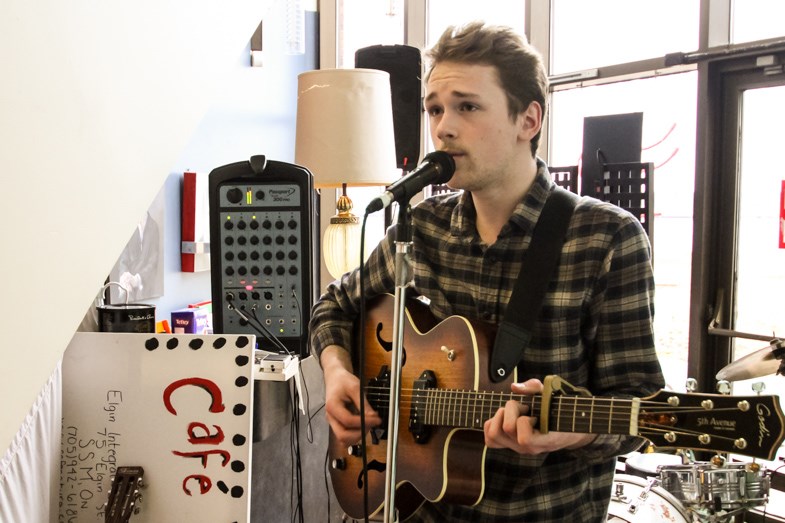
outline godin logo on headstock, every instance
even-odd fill
[[[769,408],[761,403],[756,406],[756,411],[758,415],[758,427],[759,433],[758,442],[759,446],[761,446],[765,438],[771,434],[769,430],[766,426],[766,419],[771,416],[771,412]]]

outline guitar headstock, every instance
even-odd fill
[[[687,448],[696,450],[738,454],[751,457],[772,460],[785,439],[785,418],[784,420],[778,396],[729,396],[717,394],[679,393],[662,390],[656,394],[641,400],[638,422],[638,434],[650,440],[656,447]]]
[[[128,522],[131,516],[139,512],[139,501],[141,498],[140,489],[143,484],[144,469],[139,466],[122,466],[117,468],[115,476],[113,479],[108,501],[106,506],[105,517],[105,523],[124,523]]]

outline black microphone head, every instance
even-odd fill
[[[443,151],[434,151],[424,156],[424,162],[432,163],[438,166],[439,176],[432,182],[435,184],[440,184],[447,183],[452,177],[455,171],[455,162],[451,155]]]

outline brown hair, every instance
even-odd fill
[[[509,115],[513,120],[534,101],[538,102],[542,108],[542,118],[545,119],[548,81],[541,55],[532,47],[524,37],[508,27],[488,25],[481,21],[475,21],[462,26],[450,26],[443,33],[437,42],[425,55],[430,62],[430,67],[426,77],[427,81],[433,68],[441,62],[489,65],[496,69],[500,84],[507,97]],[[536,155],[541,133],[539,132],[531,140],[532,156]]]

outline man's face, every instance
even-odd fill
[[[449,183],[449,187],[476,192],[517,174],[524,160],[521,154],[529,154],[527,134],[521,132],[523,119],[520,115],[514,122],[509,116],[506,96],[499,83],[495,67],[486,65],[470,65],[444,61],[435,66],[431,73],[426,87],[425,108],[429,116],[431,138],[436,149],[448,151],[455,158],[456,171]]]

